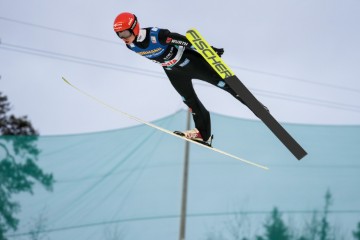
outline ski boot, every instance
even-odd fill
[[[200,143],[206,145],[210,147],[212,147],[212,143],[213,135],[211,135],[209,139],[205,141],[202,137],[199,131],[196,128],[194,129],[182,132],[180,131],[175,131],[174,133],[181,136],[189,139]]]

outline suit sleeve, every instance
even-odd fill
[[[168,45],[173,45],[182,46],[186,48],[192,48],[192,45],[186,37],[180,34],[174,32],[170,32],[170,31],[166,29],[162,29],[159,33],[159,39],[160,43]]]

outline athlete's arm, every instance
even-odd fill
[[[166,29],[163,29],[159,31],[159,41],[163,44],[169,45],[173,45],[182,46],[186,48],[191,48],[192,45],[191,44],[186,37],[180,34],[174,32],[170,32],[170,31]]]
[[[192,46],[192,45],[188,39],[184,36],[180,34],[174,32],[170,32],[170,31],[166,29],[162,29],[159,33],[159,41],[163,44],[172,45],[183,46],[186,48],[190,49],[194,49]],[[211,46],[217,54],[221,57],[224,52],[224,49],[222,48],[218,48]]]

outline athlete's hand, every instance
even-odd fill
[[[211,46],[216,53],[221,57],[224,52],[224,49],[222,48],[216,48],[212,46]]]

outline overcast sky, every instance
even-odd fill
[[[155,26],[184,34],[189,28],[196,28],[213,46],[225,48],[224,59],[233,69],[236,74],[258,99],[268,107],[275,118],[282,122],[309,124],[360,124],[360,0],[297,0],[220,1],[195,1],[185,0],[176,2],[127,0],[123,1],[90,1],[0,0],[0,91],[7,95],[13,107],[12,113],[19,116],[28,115],[34,126],[44,135],[83,133],[120,128],[133,125],[137,123],[113,112],[78,93],[63,82],[61,76],[65,77],[78,87],[117,108],[148,121],[159,119],[177,111],[185,106],[167,79],[160,66],[128,50],[112,30],[114,17],[121,12],[130,11],[136,14],[142,27]],[[256,119],[250,111],[224,91],[195,80],[195,87],[205,106],[212,112],[238,117]]]

